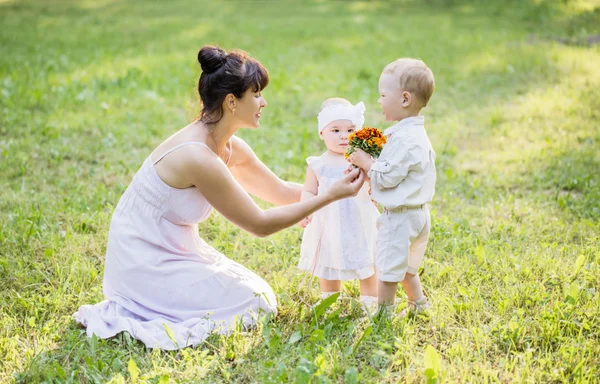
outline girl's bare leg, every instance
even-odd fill
[[[375,273],[373,275],[365,279],[361,280],[360,281],[360,292],[361,296],[370,296],[377,297],[377,284],[378,280]]]
[[[339,280],[328,280],[321,278],[319,280],[322,294],[322,298],[326,298],[334,294],[335,293],[340,292],[341,288],[341,281]]]

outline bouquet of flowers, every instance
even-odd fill
[[[379,157],[385,143],[386,143],[386,139],[382,132],[379,129],[371,127],[365,127],[349,135],[348,139],[349,141],[349,147],[343,155],[347,158],[354,152],[356,148],[360,148],[368,154],[375,158]]]

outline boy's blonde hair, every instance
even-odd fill
[[[417,59],[407,58],[401,58],[389,64],[384,68],[383,73],[388,73],[397,76],[399,85],[401,90],[409,92],[415,95],[422,103],[422,108],[427,105],[434,91],[435,85],[434,77],[432,72],[423,61]]]

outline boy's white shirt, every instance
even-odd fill
[[[430,202],[435,192],[436,175],[435,162],[436,156],[425,130],[423,116],[417,116],[404,119],[391,127],[385,130],[384,134],[388,140],[382,151],[380,156],[371,167],[367,175],[371,178],[372,198],[387,209],[392,209],[403,206],[419,206]]]

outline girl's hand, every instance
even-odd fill
[[[348,161],[354,164],[363,170],[363,171],[368,172],[375,161],[371,156],[359,148],[356,148],[354,152],[348,157]]]
[[[345,176],[334,183],[328,191],[328,193],[333,200],[337,200],[357,195],[365,180],[365,175],[363,171],[359,168],[355,168],[348,172]]]
[[[302,228],[306,228],[312,221],[312,215],[310,215],[302,220],[299,224],[300,227]]]

